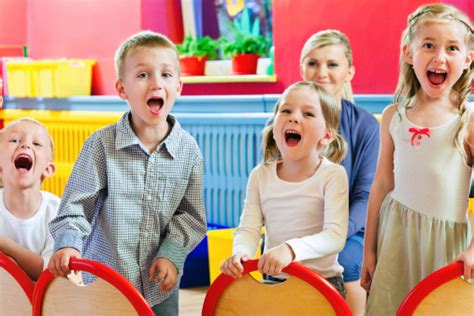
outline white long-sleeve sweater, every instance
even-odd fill
[[[300,182],[289,182],[279,179],[276,171],[277,161],[264,165],[258,165],[249,176],[246,199],[238,230],[235,234],[233,253],[243,253],[251,257],[255,255],[261,235],[261,227],[265,225],[265,250],[272,248],[286,242],[291,246],[295,254],[295,260],[320,273],[327,278],[341,275],[343,271],[337,260],[337,254],[342,250],[346,240],[348,225],[348,182],[346,172],[341,165],[335,164],[324,158],[321,165],[313,176]]]

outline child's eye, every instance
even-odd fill
[[[330,68],[335,68],[339,66],[337,63],[329,63],[328,66]]]
[[[316,62],[311,60],[312,61],[308,61],[307,64],[307,66],[311,67],[315,67],[316,66]]]
[[[431,43],[426,43],[422,45],[424,46],[422,47],[429,49],[431,49],[435,46]]]
[[[171,72],[166,72],[161,75],[166,78],[170,78],[174,76],[173,75]]]
[[[453,45],[454,46],[449,46],[448,49],[450,51],[457,51],[460,49],[458,47]]]
[[[43,147],[43,145],[41,143],[37,142],[33,142],[33,144],[34,146]]]
[[[283,109],[279,112],[284,113],[290,113],[292,112],[288,109]]]
[[[10,139],[9,142],[12,143],[18,143],[18,139]]]
[[[137,76],[137,78],[139,78],[143,79],[148,77],[148,74],[143,72],[141,74],[140,72]]]
[[[305,112],[304,115],[308,117],[314,117],[315,115],[311,112]]]

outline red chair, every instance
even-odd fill
[[[86,286],[81,286],[68,280],[67,278],[55,277],[47,269],[40,275],[33,294],[33,316],[48,315],[135,315],[152,316],[154,313],[140,293],[122,276],[114,270],[100,263],[94,261],[83,259],[71,258],[69,265],[70,270],[87,272],[96,276],[97,280]]]
[[[4,254],[0,252],[0,315],[31,315],[32,311],[32,301],[34,285],[33,281],[29,277],[14,261]]]
[[[281,283],[272,285],[261,283],[248,274],[256,270],[258,260],[250,260],[244,264],[244,274],[241,279],[236,280],[229,276],[220,274],[209,288],[204,301],[202,312],[202,316],[225,315],[351,315],[351,311],[343,298],[335,288],[323,277],[311,270],[298,263],[292,263],[282,271],[290,275],[288,279]]]
[[[416,315],[474,315],[474,285],[469,284],[460,278],[463,274],[463,262],[456,262],[434,272],[424,279],[409,293],[400,306],[397,312],[397,316]]]

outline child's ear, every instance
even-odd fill
[[[408,44],[405,44],[403,47],[403,53],[405,62],[411,65],[413,65],[413,60],[412,53]]]
[[[117,81],[115,83],[115,87],[119,97],[124,100],[128,99],[128,97],[125,91],[125,89],[122,83],[122,81],[121,79],[117,79]]]
[[[48,178],[54,175],[55,171],[56,168],[54,163],[50,162],[45,168],[42,174],[43,178]]]
[[[468,69],[470,66],[474,58],[474,51],[468,51],[466,58],[465,68],[463,69]]]
[[[183,88],[183,83],[181,79],[179,79],[178,84],[177,90],[178,94],[178,96],[180,96]]]
[[[323,137],[319,142],[320,148],[323,148],[330,144],[335,138],[335,134],[334,132],[327,129],[324,136]]]

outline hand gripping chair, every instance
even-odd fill
[[[33,281],[29,277],[14,261],[4,254],[0,252],[0,315],[31,315],[32,311],[32,301],[34,285]]]
[[[397,316],[422,315],[474,315],[474,285],[466,282],[459,277],[463,275],[463,262],[456,262],[434,272],[418,283],[415,287],[406,297],[400,306],[397,312]]]
[[[241,279],[236,280],[229,276],[220,274],[209,288],[204,301],[202,313],[203,316],[224,315],[351,315],[348,305],[336,289],[323,277],[311,270],[298,263],[292,263],[282,271],[290,275],[288,279],[281,283],[272,285],[261,283],[248,274],[256,270],[258,260],[250,260],[244,264],[244,274]]]
[[[90,284],[85,286],[78,285],[65,278],[53,276],[47,269],[40,275],[33,294],[33,315],[36,316],[44,315],[48,316],[53,315],[128,315],[153,316],[153,312],[141,294],[122,276],[111,268],[94,261],[83,259],[71,258],[69,264],[70,270],[87,272],[97,276],[96,280]]]

